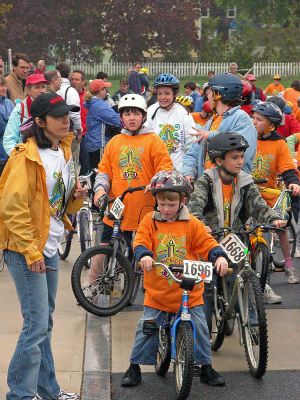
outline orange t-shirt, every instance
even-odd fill
[[[224,216],[224,227],[230,227],[230,225],[231,205],[233,193],[233,184],[224,184],[222,181],[223,204]]]
[[[205,118],[201,116],[199,112],[193,112],[195,113],[191,113],[191,114],[193,118],[195,123],[203,127],[210,118],[209,116]]]
[[[213,121],[209,129],[210,131],[214,131],[218,130],[219,127],[222,121],[222,118],[224,118],[220,115],[216,115],[212,117],[213,119]],[[207,150],[206,153],[204,165],[204,169],[208,169],[213,167],[213,165],[210,160],[208,154]]]
[[[284,91],[285,87],[281,84],[280,83],[276,85],[277,84],[271,83],[270,83],[265,90],[265,92],[267,95],[274,96],[278,95],[280,92]]]
[[[300,110],[298,107],[297,109],[294,115],[295,115],[295,117],[299,123],[300,121]]]
[[[277,188],[277,176],[288,170],[295,169],[295,167],[288,148],[287,143],[283,140],[257,140],[257,149],[255,159],[253,165],[252,176],[257,179],[267,179],[268,183],[261,185],[270,188]],[[273,207],[278,197],[277,195],[262,192],[261,194],[269,206]]]
[[[284,90],[283,94],[283,98],[287,101],[291,102],[293,105],[293,111],[294,115],[297,111],[298,109],[298,99],[300,96],[300,92],[298,91],[293,88],[288,88]]]
[[[158,172],[162,170],[173,170],[173,165],[164,142],[154,133],[149,133],[132,136],[121,134],[114,136],[106,145],[103,157],[98,166],[98,171],[107,175],[111,185],[109,193],[109,198],[115,198],[120,195],[129,187],[134,187],[148,185],[152,177]],[[124,200],[125,208],[121,228],[124,230],[135,231],[142,217],[152,209],[154,205],[154,198],[151,193],[144,194],[143,190],[131,194],[127,194]],[[110,226],[114,225],[112,221],[105,217],[104,222]]]
[[[153,252],[153,259],[157,261],[168,265],[175,264],[182,264],[183,259],[192,260],[207,260],[209,251],[218,245],[214,238],[208,233],[203,223],[191,215],[189,220],[169,222],[154,221],[152,217],[154,213],[148,213],[144,218],[140,224],[134,240],[133,247],[141,245]],[[145,296],[143,305],[167,312],[175,312],[179,309],[183,289],[180,288],[178,283],[174,282],[172,278],[168,278],[168,275],[162,267],[155,267],[149,272],[145,272],[144,277]],[[193,291],[189,292],[189,306],[193,307],[204,303],[202,296],[204,288],[203,282],[195,286]]]

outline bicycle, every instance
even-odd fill
[[[130,187],[114,200],[109,200],[106,194],[100,199],[101,205],[100,210],[100,214],[102,218],[108,205],[113,202],[109,212],[110,218],[113,219],[113,231],[110,243],[106,246],[102,245],[93,246],[86,250],[79,256],[74,265],[72,270],[71,279],[73,292],[79,304],[87,311],[98,316],[111,316],[122,310],[128,303],[132,301],[132,296],[137,292],[140,280],[139,268],[134,259],[130,246],[126,240],[121,230],[121,220],[124,208],[123,200],[128,193],[144,190],[146,186]],[[99,269],[99,274],[93,283],[88,283],[88,277],[84,267],[87,264]]]
[[[213,327],[211,334],[212,350],[217,351],[222,346],[225,336],[226,322],[230,320],[236,319],[238,323],[240,340],[240,344],[244,346],[245,354],[251,375],[258,379],[262,377],[265,373],[267,368],[268,352],[268,344],[267,321],[262,290],[258,277],[251,267],[249,260],[249,251],[242,241],[237,237],[236,233],[241,234],[241,231],[236,232],[230,228],[222,228],[213,232],[214,235],[218,237],[226,235],[219,244],[227,254],[232,263],[238,266],[237,274],[234,278],[232,291],[229,291],[226,277],[217,277],[217,282],[214,288],[214,304],[212,321]],[[251,233],[243,229],[243,234],[249,235]]]
[[[168,372],[171,361],[174,365],[175,387],[176,397],[179,400],[183,400],[188,397],[191,389],[195,370],[194,351],[195,347],[196,331],[194,323],[191,318],[188,302],[189,297],[188,292],[192,290],[196,284],[203,280],[208,281],[212,279],[212,264],[205,262],[184,260],[183,266],[168,266],[162,263],[155,262],[153,267],[163,267],[172,279],[179,284],[183,290],[182,295],[181,305],[177,313],[168,313],[166,319],[162,325],[157,328],[155,320],[145,320],[143,328],[146,334],[153,334],[155,330],[159,329],[159,345],[157,355],[157,363],[155,367],[156,375],[163,376]],[[182,272],[182,280],[174,275],[175,270]]]

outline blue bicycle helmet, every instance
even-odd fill
[[[269,102],[262,102],[258,103],[254,106],[252,111],[253,113],[255,112],[264,116],[273,123],[276,127],[280,125],[282,121],[283,116],[282,112],[278,106],[274,103],[267,101]]]
[[[161,74],[157,76],[153,85],[154,88],[156,88],[160,86],[167,86],[172,88],[173,89],[178,90],[179,88],[180,83],[177,77],[173,76],[175,75],[164,73],[166,74]]]
[[[218,74],[211,78],[208,83],[210,88],[214,91],[220,93],[222,100],[241,100],[242,93],[243,89],[243,85],[241,79],[235,75],[230,73],[221,73],[223,74]]]

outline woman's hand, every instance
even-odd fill
[[[85,197],[87,194],[88,190],[86,186],[82,187],[80,182],[77,182],[77,185],[74,193],[74,197],[76,198]]]
[[[227,272],[228,268],[228,263],[225,257],[219,256],[216,261],[214,266],[219,274],[220,276],[224,276]]]
[[[42,273],[46,272],[46,267],[43,259],[36,261],[27,267],[33,272]]]
[[[152,270],[153,268],[154,261],[152,257],[148,256],[145,256],[140,259],[140,261],[141,267],[148,272]]]
[[[295,196],[300,196],[300,186],[297,184],[290,184],[288,187],[288,189],[292,190],[292,195]]]

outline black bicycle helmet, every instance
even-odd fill
[[[270,102],[278,106],[283,113],[283,111],[284,109],[286,104],[285,100],[282,97],[278,96],[272,96],[266,100],[268,101],[266,102]]]
[[[275,126],[279,126],[282,121],[283,115],[281,109],[275,104],[271,102],[260,102],[255,105],[254,106],[252,111],[253,113],[255,112],[264,116],[272,122],[273,122]]]
[[[223,100],[241,100],[243,85],[241,79],[233,74],[229,73],[221,73],[223,74],[218,74],[211,78],[208,83],[210,88],[215,92],[218,92],[221,96]]]
[[[227,132],[225,133],[220,133],[215,136],[209,141],[208,148],[208,154],[211,162],[215,162],[215,159],[218,157],[222,158],[227,152],[234,150],[246,150],[249,146],[247,140],[241,135],[237,133],[233,132]]]

